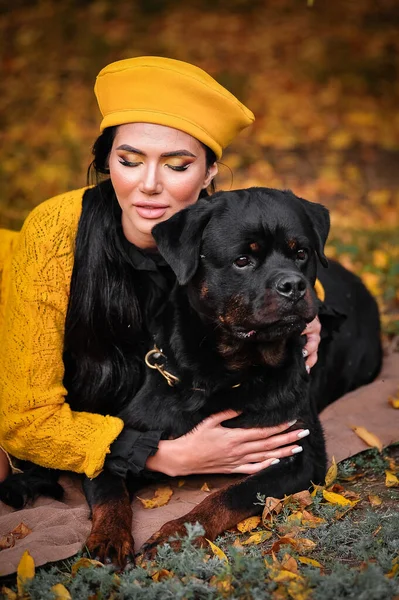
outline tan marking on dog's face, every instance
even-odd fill
[[[253,243],[250,243],[250,248],[252,252],[257,253],[260,251],[260,247],[259,243],[255,242],[251,242]]]
[[[297,241],[295,239],[292,239],[288,240],[287,244],[290,250],[296,250],[297,246]]]
[[[205,299],[207,297],[209,290],[208,286],[206,282],[205,282],[201,285],[200,294],[201,299]]]
[[[243,297],[238,295],[230,297],[227,303],[227,308],[224,315],[225,322],[229,324],[234,324],[242,322],[247,317],[248,313],[248,308],[245,303]]]

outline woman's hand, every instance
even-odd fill
[[[308,324],[302,334],[307,336],[307,342],[303,350],[303,354],[306,359],[306,368],[309,374],[311,368],[316,364],[317,360],[318,347],[320,342],[320,338],[321,326],[319,318],[316,315],[316,318]]]
[[[242,428],[229,428],[221,426],[222,422],[238,416],[239,412],[228,410],[208,417],[195,428],[184,436],[171,440],[162,440],[159,444],[159,448],[155,455],[149,458],[146,463],[146,468],[164,473],[170,476],[183,476],[191,474],[216,473],[232,474],[236,473],[253,474],[266,468],[280,459],[302,451],[302,447],[296,442],[310,434],[308,430],[299,429],[288,433],[282,433],[287,429],[291,427],[293,423],[287,423],[275,427],[246,429]]]

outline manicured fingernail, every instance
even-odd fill
[[[310,371],[311,369],[309,365],[306,365],[306,370],[309,375],[310,373]]]
[[[287,423],[288,427],[290,427],[294,425],[297,421],[297,419],[290,421]]]
[[[302,452],[303,450],[304,449],[300,446],[296,447],[291,451],[292,454],[296,454]]]
[[[309,435],[310,433],[309,429],[306,429],[302,431],[297,434],[297,438],[303,438]]]
[[[305,359],[308,355],[308,352],[305,348],[303,349],[302,350],[302,354]]]
[[[271,462],[271,465],[274,465],[279,463],[280,461],[281,460],[277,458],[275,459]]]

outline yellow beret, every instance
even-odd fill
[[[186,62],[162,57],[151,56],[126,59],[112,63],[101,70],[97,77],[94,89],[103,118],[100,128],[101,132],[106,127],[135,122],[153,123],[171,127],[190,134],[213,150],[218,158],[222,156],[222,151],[240,131],[254,122],[254,114],[228,91],[203,70]]]

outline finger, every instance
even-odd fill
[[[266,439],[258,440],[252,442],[248,442],[242,445],[241,449],[243,457],[249,454],[270,452],[271,451],[275,452],[276,450],[284,447],[290,444],[296,443],[300,440],[308,436],[310,433],[308,429],[298,429],[285,434],[275,435]]]
[[[231,470],[230,473],[232,474],[236,473],[247,474],[249,475],[257,473],[269,467],[273,464],[278,464],[276,461],[280,462],[279,459],[269,458],[264,461],[257,463],[249,463],[243,464]]]
[[[321,330],[321,324],[319,319],[317,315],[312,321],[307,324],[305,330],[301,333],[305,335],[310,335],[315,333],[319,334]]]
[[[296,422],[296,420],[292,420],[294,421],[283,423],[283,424],[271,427],[259,428],[247,428],[249,429],[239,428],[235,429],[231,428],[229,431],[231,438],[233,439],[238,443],[243,443],[253,441],[263,441],[280,433],[293,426]]]
[[[269,459],[277,458],[279,459],[287,457],[294,455],[303,451],[303,447],[297,444],[293,444],[283,448],[279,448],[272,451],[260,452],[247,455],[243,458],[242,462],[249,463],[259,463]]]
[[[306,366],[310,369],[315,365],[318,359],[318,354],[319,353],[315,352],[310,355],[309,356],[306,362]]]
[[[303,350],[303,354],[306,358],[306,355],[310,355],[316,352],[317,352],[320,341],[320,336],[317,334],[313,334],[308,336],[307,342]]]

